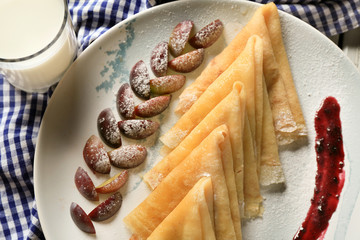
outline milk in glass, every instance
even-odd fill
[[[6,80],[19,89],[29,92],[43,92],[59,80],[63,74],[75,58],[77,49],[76,39],[69,14],[64,0],[0,0],[0,72]]]

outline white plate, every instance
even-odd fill
[[[99,203],[86,200],[78,192],[74,183],[74,175],[77,168],[81,166],[88,171],[97,186],[109,175],[94,175],[87,167],[82,157],[82,149],[88,137],[92,134],[97,134],[96,121],[98,113],[106,107],[111,107],[116,114],[115,95],[121,83],[128,81],[129,70],[138,61],[142,59],[148,64],[151,50],[159,41],[167,41],[173,27],[179,22],[185,19],[193,20],[198,29],[216,18],[221,19],[225,25],[224,33],[217,43],[207,50],[205,62],[196,72],[187,75],[187,85],[199,74],[209,60],[223,49],[230,40],[249,20],[259,5],[251,2],[235,1],[178,1],[147,10],[117,25],[96,41],[77,59],[60,83],[50,101],[43,119],[36,148],[34,173],[36,201],[42,228],[47,239],[91,239],[91,236],[80,231],[72,221],[69,211],[71,202],[77,202],[88,213]],[[360,76],[356,69],[337,46],[316,30],[296,18],[280,12],[285,44],[309,131],[308,143],[296,148],[281,150],[281,157],[287,181],[286,189],[279,191],[265,192],[265,212],[263,218],[245,223],[243,229],[245,239],[292,239],[305,218],[313,193],[316,169],[313,120],[316,112],[325,97],[331,95],[337,98],[342,108],[341,114],[346,161],[346,181],[338,208],[332,219],[325,239],[344,239],[347,232],[350,240],[360,232],[359,228],[350,221],[360,187],[360,149],[358,145],[360,114]],[[127,239],[130,235],[121,220],[146,197],[149,191],[141,179],[142,175],[160,159],[158,152],[160,144],[155,135],[142,143],[149,147],[149,157],[142,166],[130,171],[130,182],[121,190],[124,197],[122,208],[114,217],[102,223],[95,223],[98,239]],[[170,128],[175,118],[172,114],[178,93],[169,109],[156,120],[162,121],[160,135]],[[113,167],[110,176],[116,174],[120,170]],[[359,216],[354,221],[359,224]]]

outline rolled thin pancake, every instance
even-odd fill
[[[194,239],[203,240],[215,240],[214,224],[213,201],[214,197],[212,183],[210,177],[203,177],[193,187],[176,207],[158,226],[147,239],[150,240],[166,240],[170,239],[185,240],[190,240]]]
[[[234,163],[233,163],[238,201],[241,207],[244,201],[243,184],[243,147],[242,149],[244,119],[245,111],[245,92],[240,82],[235,82],[232,91],[208,114],[206,116],[176,148],[166,156],[149,171],[144,175],[143,180],[149,185],[151,189],[155,189],[165,177],[189,155],[213,130],[221,125],[226,124],[229,130],[229,134],[231,142]]]
[[[275,130],[274,129],[273,120],[271,116],[271,110],[267,92],[266,88],[263,89],[264,101],[264,109],[263,127],[261,159],[260,159],[258,171],[260,185],[266,186],[274,184],[280,184],[285,182],[285,179],[282,166],[279,157],[278,146],[276,142]]]
[[[243,139],[244,159],[244,198],[245,204],[244,213],[243,217],[248,218],[254,218],[262,215],[263,211],[263,204],[262,206],[263,199],[260,192],[260,187],[259,180],[257,172],[258,172],[257,167],[258,166],[253,138],[250,127],[250,124],[247,116],[245,116],[245,122]]]
[[[216,239],[241,239],[241,229],[240,222],[234,222],[233,213],[240,210],[232,208],[233,204],[230,203],[231,199],[236,199],[236,194],[231,197],[227,180],[231,179],[234,172],[226,170],[225,166],[230,165],[232,168],[232,153],[223,153],[223,151],[229,151],[230,144],[229,135],[226,125],[222,125],[213,131],[202,141],[200,145],[193,150],[190,155],[175,168],[142,203],[138,206],[124,218],[124,222],[134,235],[139,239],[146,239],[156,228],[176,207],[195,184],[200,179],[205,176],[210,176],[213,184],[214,196],[214,226]],[[237,227],[238,234],[234,231]]]
[[[255,46],[254,63],[255,61],[254,69],[254,73],[253,78],[247,78],[239,79],[239,81],[243,83],[246,94],[246,114],[248,121],[251,134],[251,141],[254,141],[253,148],[255,152],[253,153],[255,158],[260,157],[261,153],[261,141],[263,117],[263,61],[263,41],[256,41]]]
[[[306,126],[298,96],[292,76],[289,63],[286,52],[282,37],[282,34],[280,20],[277,8],[274,4],[267,4],[262,7],[262,12],[268,29],[276,60],[279,65],[280,73],[284,82],[284,85],[286,89],[287,95],[291,110],[297,125],[298,131],[298,135],[302,136],[307,135],[307,131]]]
[[[168,148],[173,149],[180,143],[211,110],[231,91],[234,82],[238,81],[247,82],[247,79],[252,82],[255,78],[255,74],[256,60],[255,56],[257,49],[262,47],[262,40],[257,36],[252,36],[249,40],[244,50],[225,72],[222,73],[206,90],[185,114],[181,116],[181,117],[169,131],[159,138]]]
[[[264,81],[263,71],[263,67],[256,67],[255,77],[255,133],[254,137],[255,143],[255,148],[257,161],[258,163],[261,161],[261,157],[263,132],[263,121],[264,115],[263,117],[264,103],[264,89],[266,89],[266,85]],[[263,66],[262,62],[263,58],[263,54],[262,53],[256,55],[257,60],[255,61],[262,65]]]
[[[175,112],[179,114],[185,114],[203,93],[210,84],[228,68],[239,55],[246,45],[247,40],[254,35],[260,36],[264,42],[264,73],[269,94],[277,137],[280,144],[286,144],[292,142],[298,134],[296,123],[291,110],[282,74],[279,73],[287,67],[285,65],[280,69],[275,57],[269,33],[263,14],[263,10],[264,6],[261,6],[255,13],[249,22],[221,53],[212,60],[197,79],[188,87],[183,92],[180,96],[179,102]],[[285,55],[282,59],[286,58],[286,52],[283,51],[277,54]],[[286,70],[291,76],[289,64]],[[272,14],[273,18],[279,19],[278,15]],[[273,5],[274,9],[276,7],[272,2],[266,5]],[[281,36],[281,28],[279,28],[280,32],[275,33]],[[299,103],[297,109],[301,110]],[[287,81],[293,81],[290,77]],[[297,93],[292,91],[291,94]]]
[[[224,141],[221,145],[222,164],[225,176],[226,184],[228,189],[229,201],[231,216],[235,231],[236,239],[242,239],[241,224],[241,215],[239,207],[239,203],[237,195],[236,181],[235,177],[234,168],[233,164],[234,162],[231,144],[231,140],[230,133],[226,125],[223,125],[218,128],[223,128],[224,133],[226,132],[225,129],[227,130],[227,135]]]

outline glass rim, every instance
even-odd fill
[[[69,14],[68,10],[67,1],[65,0],[63,0],[64,6],[64,16],[61,27],[51,42],[44,47],[40,50],[34,53],[24,57],[16,58],[1,58],[0,56],[0,62],[6,63],[10,63],[26,61],[34,58],[39,55],[43,53],[55,44],[60,37],[62,33],[65,28],[67,21],[68,16]]]

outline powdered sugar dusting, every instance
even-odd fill
[[[142,139],[147,137],[151,135],[158,129],[159,125],[159,123],[149,120],[124,120],[126,121],[121,121],[119,122],[119,126],[120,130],[126,137],[134,139]]]
[[[90,159],[90,163],[94,166],[94,170],[98,171],[99,172],[107,172],[107,170],[109,167],[109,160],[106,150],[101,148],[102,149],[91,148],[90,153],[90,154],[92,157]]]
[[[128,172],[129,171],[126,170],[122,171],[120,175],[116,178],[113,180],[113,184],[115,185],[119,185],[118,184],[122,186],[126,181],[128,178]]]
[[[84,159],[88,166],[93,170],[100,173],[109,173],[111,168],[110,161],[107,153],[100,139],[94,135],[92,135],[88,140],[84,148],[83,153]]]
[[[117,192],[112,195],[106,200],[98,205],[93,211],[89,213],[89,217],[94,221],[102,221],[107,219],[114,215],[120,208],[122,204],[122,196],[120,192]]]
[[[165,96],[160,96],[152,98],[140,104],[136,107],[136,115],[142,117],[152,117],[157,115],[163,112],[168,106],[171,100],[171,95],[163,95]]]
[[[211,46],[220,36],[222,32],[224,27],[222,23],[219,19],[216,20],[207,25],[194,35],[189,41],[192,46],[196,48],[205,48]]]
[[[202,62],[203,62],[204,56],[204,50],[205,49],[201,48],[200,49],[194,50],[185,54],[181,55],[176,58],[172,59],[169,63],[169,67],[175,71],[183,73],[187,73],[192,71],[199,67]]]
[[[98,200],[98,195],[95,189],[95,187],[91,179],[87,173],[83,168],[79,167],[78,166],[77,172],[76,170],[74,181],[75,179],[75,184],[81,194],[86,198],[90,200]]]
[[[183,75],[169,75],[167,76],[152,79],[150,81],[151,90],[155,93],[162,94],[172,93],[182,88],[185,83],[186,77]]]
[[[109,120],[110,121],[109,128],[105,129],[105,137],[111,144],[116,145],[118,144],[120,139],[121,139],[120,132],[119,128],[117,126],[117,122],[114,117]]]
[[[160,42],[153,50],[151,54],[150,64],[153,72],[157,77],[165,76],[167,71],[168,59],[168,43],[166,42]]]
[[[113,113],[110,108],[106,108],[99,114],[98,121],[98,126],[99,132],[101,136],[105,143],[111,147],[115,148],[121,146],[121,138],[120,131],[118,127],[117,122],[115,118]]]
[[[117,104],[117,109],[120,115],[125,119],[130,119],[134,117],[134,111],[135,105],[133,93],[128,83],[123,83],[125,84],[122,84],[118,91],[117,95],[116,106]]]
[[[193,23],[193,22],[189,20],[185,20],[176,25],[176,26],[172,32],[170,38],[169,43],[169,47],[171,52],[175,57],[180,55],[184,49],[189,37],[194,24]]]
[[[180,116],[186,113],[198,98],[198,96],[192,91],[182,91],[184,92],[180,95],[178,105],[176,109],[175,108],[175,113]]]
[[[150,77],[146,66],[143,60],[139,60],[133,67],[130,73],[130,84],[133,90],[139,97],[144,98],[146,99],[150,97],[150,87],[149,83]]]
[[[164,144],[166,146],[170,148],[171,149],[173,149],[188,135],[189,131],[187,130],[182,130],[177,128],[173,128],[171,132],[169,132],[164,135],[160,137],[160,139]]]
[[[144,162],[146,158],[147,154],[147,152],[146,148],[140,145],[139,145],[133,144],[135,145],[129,145],[121,147],[110,152],[109,153],[110,160],[113,165],[117,167],[124,168],[132,168],[137,166]]]

